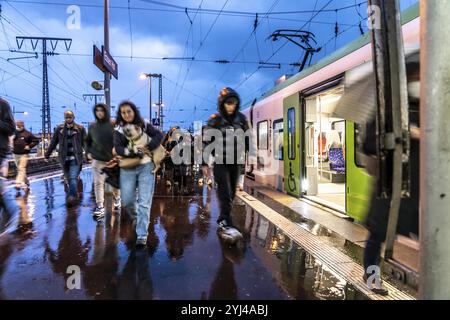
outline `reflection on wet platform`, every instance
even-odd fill
[[[317,261],[265,219],[250,208],[239,204],[234,205],[233,218],[237,227],[243,232],[244,240],[235,246],[227,245],[218,240],[216,222],[218,211],[215,189],[207,186],[196,187],[181,195],[158,181],[150,218],[148,245],[145,250],[135,250],[134,245],[136,236],[131,223],[125,212],[112,212],[112,196],[107,196],[107,214],[103,220],[97,222],[92,215],[95,204],[92,188],[92,174],[88,168],[81,173],[81,203],[75,208],[66,208],[63,183],[58,176],[34,182],[29,193],[14,196],[14,190],[9,190],[10,198],[17,209],[9,217],[2,213],[0,236],[0,299],[269,299],[354,299],[362,298],[351,286],[328,271],[324,265]],[[72,289],[73,273],[68,271],[69,266],[76,266],[80,272],[80,289]]]

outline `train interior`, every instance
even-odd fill
[[[345,213],[345,183],[346,179],[345,152],[345,120],[338,118],[332,116],[335,107],[343,93],[343,87],[337,87],[308,98],[305,100],[305,130],[304,134],[305,140],[305,169],[306,175],[303,181],[303,189],[305,193],[305,197]]]

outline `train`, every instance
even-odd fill
[[[280,83],[250,104],[243,106],[242,111],[247,117],[256,133],[257,161],[252,171],[246,174],[257,185],[266,186],[299,198],[304,198],[330,208],[355,220],[362,221],[367,213],[372,189],[373,179],[369,174],[358,156],[358,152],[361,148],[360,128],[359,124],[336,116],[334,112],[338,101],[347,93],[346,81],[353,71],[372,62],[372,48],[369,34],[367,33],[340,49]],[[409,8],[402,13],[402,29],[405,48],[414,48],[415,61],[419,61],[420,39],[420,19],[418,4]],[[356,106],[351,106],[354,111]],[[415,87],[409,84],[409,88]]]

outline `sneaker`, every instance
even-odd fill
[[[211,186],[213,183],[212,179],[208,179],[207,181],[207,185]]]
[[[105,208],[103,207],[97,207],[94,211],[93,215],[95,216],[93,217],[100,218],[105,216]]]
[[[243,235],[235,228],[227,224],[225,220],[223,220],[219,222],[219,227],[217,231],[218,234],[221,239],[227,243],[231,244],[232,245],[236,244],[238,241],[243,239]]]
[[[146,237],[144,238],[138,238],[136,242],[136,248],[140,249],[145,247],[147,243],[147,239]]]
[[[172,185],[171,181],[167,180],[166,181],[166,186],[168,187],[172,186]]]
[[[121,208],[121,200],[119,197],[118,199],[114,199],[113,208],[114,210],[119,211]]]

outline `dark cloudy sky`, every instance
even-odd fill
[[[159,0],[164,4],[175,6],[165,6],[153,1],[139,0],[111,0],[110,27],[110,50],[119,65],[119,80],[111,80],[112,106],[125,99],[131,99],[139,106],[144,117],[148,118],[148,81],[139,80],[139,72],[162,73],[163,77],[163,98],[167,125],[180,125],[187,128],[194,120],[205,120],[215,111],[217,94],[222,86],[236,87],[244,103],[250,101],[272,87],[279,75],[296,73],[299,69],[289,64],[301,61],[303,53],[299,48],[283,39],[273,42],[267,38],[276,29],[302,29],[314,32],[318,47],[324,47],[314,58],[313,63],[360,36],[359,22],[366,33],[366,3],[358,0]],[[27,126],[38,132],[41,126],[40,114],[42,83],[42,58],[18,59],[7,61],[7,59],[28,56],[22,53],[10,53],[9,49],[17,49],[16,36],[40,36],[73,38],[73,42],[68,55],[65,50],[64,43],[59,43],[55,51],[65,55],[49,57],[50,102],[52,110],[52,127],[62,121],[63,106],[73,108],[78,122],[92,121],[92,101],[83,99],[82,94],[96,93],[90,86],[91,80],[102,80],[102,73],[92,64],[92,49],[93,43],[100,47],[103,42],[103,13],[101,0],[18,0],[14,1],[0,1],[2,12],[0,36],[0,95],[8,99],[17,111],[28,111],[29,115],[16,114],[16,118],[25,120]],[[67,29],[68,5],[79,5],[81,29]],[[281,68],[258,68],[259,61],[281,64]],[[201,5],[202,9],[218,10],[197,12],[189,10],[187,16],[184,10],[177,7],[197,9]],[[401,0],[402,10],[417,2],[416,0]],[[195,57],[195,61],[164,59],[165,57]],[[157,99],[157,81],[153,80],[153,102]],[[223,60],[236,61],[231,64],[220,64],[209,61]],[[331,11],[318,13],[308,12],[286,13],[293,11],[316,11],[322,9]],[[25,42],[22,50],[32,51],[30,43]],[[255,13],[259,13],[257,29],[254,33]],[[335,39],[335,25],[337,21],[339,36]],[[250,13],[242,16],[234,11]],[[347,9],[335,11],[333,10],[353,6]]]

